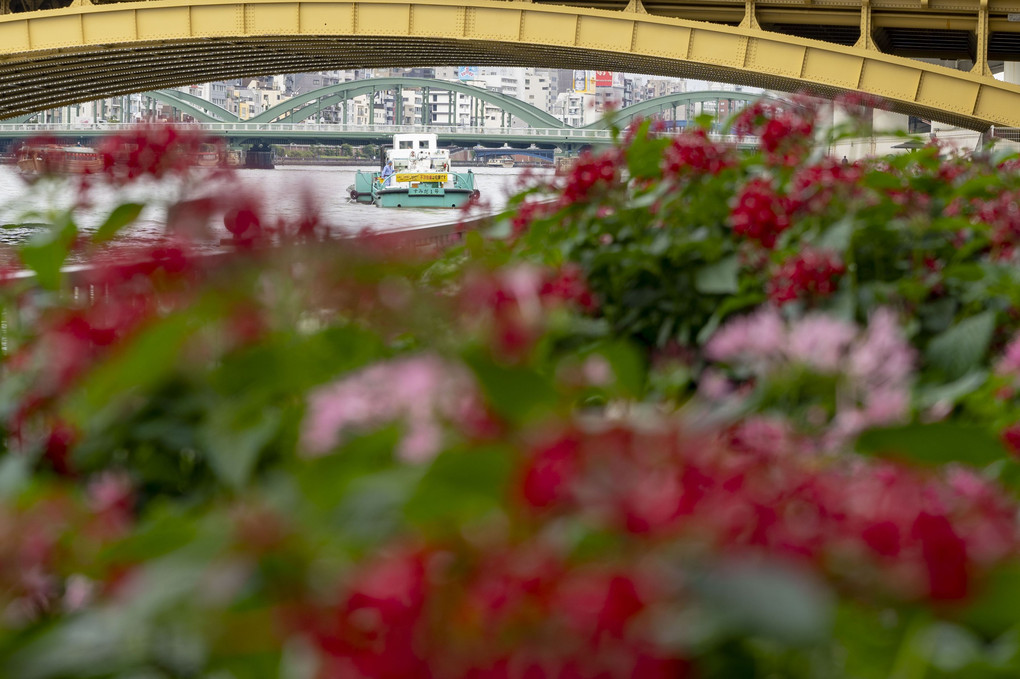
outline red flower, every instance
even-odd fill
[[[78,432],[70,425],[61,420],[53,424],[45,441],[44,456],[56,473],[65,476],[72,475],[73,471],[70,461],[70,453],[78,438]]]
[[[758,242],[766,248],[771,249],[775,247],[777,236],[790,227],[789,203],[787,198],[778,194],[768,179],[754,178],[747,182],[738,194],[736,204],[731,213],[731,223],[735,233]]]
[[[759,137],[761,147],[770,163],[792,166],[800,162],[811,149],[814,124],[814,108],[792,105],[783,108],[773,103],[759,101],[744,109],[737,117],[734,124],[734,133],[740,135],[755,135]]]
[[[929,577],[929,595],[934,600],[953,600],[962,599],[967,596],[969,579],[966,543],[957,535],[947,517],[922,512],[915,521],[913,528],[914,536],[920,540],[922,555]]]
[[[480,322],[486,329],[495,354],[504,360],[517,361],[527,356],[543,331],[550,311],[556,308],[573,305],[585,311],[592,311],[595,306],[594,299],[587,287],[578,268],[569,264],[558,270],[549,270],[527,265],[519,265],[494,272],[478,272],[468,276],[463,287],[462,298],[466,321]]]
[[[169,125],[146,125],[136,127],[132,132],[107,138],[99,148],[104,160],[104,174],[113,184],[125,184],[145,176],[149,176],[158,179],[168,175],[184,173],[194,165],[194,160],[203,144],[214,143],[200,132]]]
[[[425,555],[415,550],[403,549],[371,561],[355,579],[344,602],[340,604],[334,615],[319,620],[305,621],[306,632],[310,632],[326,655],[326,665],[329,669],[323,676],[358,676],[382,679],[403,679],[407,677],[431,677],[432,673],[422,651],[418,649],[418,631],[426,600]]]
[[[585,281],[582,271],[578,265],[568,263],[556,271],[547,271],[539,291],[539,295],[544,303],[566,303],[575,304],[584,311],[593,311],[595,307],[594,298]]]
[[[1002,441],[1010,452],[1016,457],[1020,457],[1020,421],[1008,427],[1001,432],[1000,437]]]
[[[546,215],[550,209],[550,204],[529,200],[520,204],[511,221],[512,230],[513,236],[519,236],[528,230],[533,221]]]
[[[828,157],[818,162],[798,169],[790,180],[789,195],[793,212],[802,213],[824,214],[839,206],[833,203],[838,199],[845,200],[851,198],[860,191],[858,184],[864,173],[863,169],[859,164],[855,163],[845,165],[833,158]]]
[[[798,254],[784,262],[771,278],[768,285],[769,298],[779,306],[796,299],[810,296],[817,297],[827,297],[836,291],[840,279],[847,269],[836,253],[813,249],[806,247]]]
[[[563,501],[570,496],[572,482],[579,472],[579,441],[575,435],[567,433],[533,451],[524,474],[522,489],[523,498],[531,507],[543,509]]]
[[[614,639],[623,639],[629,622],[645,608],[633,579],[625,575],[595,572],[576,572],[567,576],[558,589],[552,608],[581,636],[597,642],[604,636]]]
[[[618,170],[619,154],[612,152],[606,152],[596,156],[586,150],[578,159],[566,177],[566,182],[561,195],[560,203],[566,205],[582,202],[596,189],[605,189],[613,185],[618,179]]]
[[[901,544],[900,532],[896,523],[889,521],[882,521],[870,525],[862,531],[861,538],[871,549],[882,556],[895,557],[900,554]]]
[[[224,225],[231,234],[236,242],[250,243],[262,236],[262,226],[258,211],[253,204],[247,203],[230,209],[224,216]]]
[[[672,176],[706,174],[716,175],[723,170],[733,166],[735,162],[729,149],[708,139],[707,134],[703,129],[698,128],[691,132],[685,132],[675,137],[663,155],[662,166],[665,174]]]

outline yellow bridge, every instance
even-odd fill
[[[745,0],[741,1],[655,0],[439,0],[154,0],[97,4],[80,0],[60,8],[61,0],[0,0],[0,118],[109,96],[227,78],[314,70],[393,66],[482,65],[533,66],[621,71],[714,80],[787,91],[806,90],[828,97],[855,91],[880,96],[895,110],[979,130],[994,125],[1020,127],[1020,87],[993,79],[989,60],[1020,61],[1020,0]],[[968,59],[974,67],[966,72],[920,61],[914,57]]]

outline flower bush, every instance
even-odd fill
[[[583,158],[553,182],[523,190],[487,232],[439,254],[378,233],[337,239],[312,204],[294,223],[274,223],[240,188],[215,201],[182,194],[169,211],[174,233],[155,247],[128,249],[115,243],[143,206],[123,204],[91,233],[78,228],[73,207],[3,260],[0,486],[0,675],[14,677],[459,678],[1014,677],[1020,670],[1018,502],[1020,431],[1020,353],[1015,219],[1018,163],[990,152],[964,157],[933,146],[902,156],[843,165],[827,157],[811,106],[799,99],[781,107],[757,103],[736,117],[732,129],[757,141],[754,150],[721,145],[701,128],[663,137],[647,122],[623,131],[615,147]],[[183,177],[200,142],[183,132],[154,128],[110,143],[105,170],[81,183],[82,205],[90,186]],[[234,238],[215,252],[183,237],[191,224],[221,220]],[[88,266],[73,273],[63,266],[70,256]]]

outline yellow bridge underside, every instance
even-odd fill
[[[896,110],[975,129],[992,125],[1020,127],[1020,87],[996,81],[989,76],[958,71],[864,48],[844,46],[762,30],[652,15],[639,11],[593,9],[502,0],[374,0],[370,2],[241,0],[151,0],[0,15],[0,118],[120,94],[228,78],[319,70],[394,66],[493,65],[596,69],[704,79],[789,91],[806,89],[826,97],[855,90],[883,97]]]

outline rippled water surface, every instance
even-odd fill
[[[382,230],[434,225],[458,220],[459,213],[455,210],[399,208],[389,209],[358,204],[348,201],[347,189],[354,181],[356,167],[287,166],[269,170],[236,170],[233,181],[218,180],[215,174],[199,169],[189,181],[149,181],[118,190],[105,186],[93,187],[88,194],[92,204],[75,212],[79,228],[86,233],[95,230],[117,203],[128,201],[148,204],[137,221],[123,232],[117,241],[124,244],[152,242],[164,236],[168,205],[185,197],[248,195],[260,203],[267,221],[272,223],[281,218],[290,220],[302,215],[309,203],[317,205],[323,222],[336,232],[356,232],[366,228]],[[78,194],[78,179],[73,177],[54,178],[28,185],[14,166],[0,164],[0,237],[0,244],[19,244],[52,221],[55,214],[73,204]],[[550,176],[550,170],[523,170],[518,168],[472,167],[483,200],[494,210],[501,210],[526,174],[542,177]],[[221,221],[214,220],[206,240],[212,245],[228,234]]]

